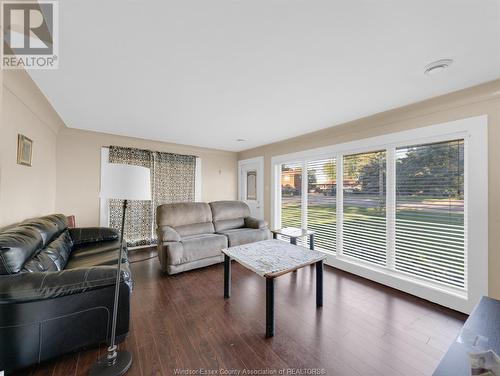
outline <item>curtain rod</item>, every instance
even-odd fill
[[[110,145],[108,146],[104,145],[106,146],[102,146],[102,148],[107,148],[109,149],[111,147],[118,147],[134,149],[147,151],[154,152],[162,153],[173,154],[184,156],[189,156],[197,158],[201,158],[197,155],[185,154],[169,152],[154,150],[138,148],[125,146]]]

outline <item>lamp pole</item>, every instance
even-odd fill
[[[125,198],[123,205],[119,252],[118,256],[117,267],[117,271],[115,283],[114,304],[113,311],[111,336],[107,356],[98,360],[90,370],[90,376],[120,376],[126,373],[132,364],[132,357],[130,353],[126,351],[117,351],[117,347],[115,343],[117,318],[119,298],[119,293],[121,273],[121,266],[123,254],[123,246],[126,209],[129,201]]]
[[[117,272],[115,282],[112,323],[111,328],[111,333],[107,355],[96,362],[92,367],[90,371],[90,376],[120,376],[126,374],[132,363],[132,357],[130,353],[126,351],[117,351],[116,340],[116,332],[120,287],[123,253],[123,249],[126,214],[127,205],[129,200],[151,201],[151,178],[150,169],[142,166],[109,163],[105,167],[102,175],[100,197],[107,199],[119,199],[123,200],[122,218],[121,225],[120,243],[118,249]]]

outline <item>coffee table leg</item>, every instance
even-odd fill
[[[319,261],[317,262],[316,263],[316,301],[317,307],[322,307],[323,305],[323,261]]]
[[[277,234],[273,232],[273,239],[277,239]]]
[[[224,298],[230,298],[231,292],[231,260],[229,256],[225,255],[224,256]]]
[[[274,278],[266,278],[266,337],[274,337]]]
[[[310,250],[314,250],[314,236],[312,233],[310,236]]]
[[[297,245],[297,238],[293,237],[290,237],[290,244],[295,245]],[[294,270],[293,273],[296,273],[297,271],[298,270]]]

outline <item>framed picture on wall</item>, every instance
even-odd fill
[[[24,135],[18,134],[18,138],[17,159],[17,163],[23,165],[28,166],[32,166],[32,153],[33,141]]]

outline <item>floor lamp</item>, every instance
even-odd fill
[[[119,199],[123,200],[123,208],[121,226],[120,245],[118,253],[117,270],[115,285],[113,314],[112,321],[112,330],[107,355],[96,362],[91,369],[90,375],[95,376],[119,376],[125,374],[132,364],[132,357],[130,353],[126,351],[117,351],[116,341],[116,327],[120,280],[121,274],[121,262],[123,255],[123,244],[125,217],[128,200],[151,200],[150,169],[145,167],[110,163],[106,167],[102,176],[100,197],[107,199]]]

